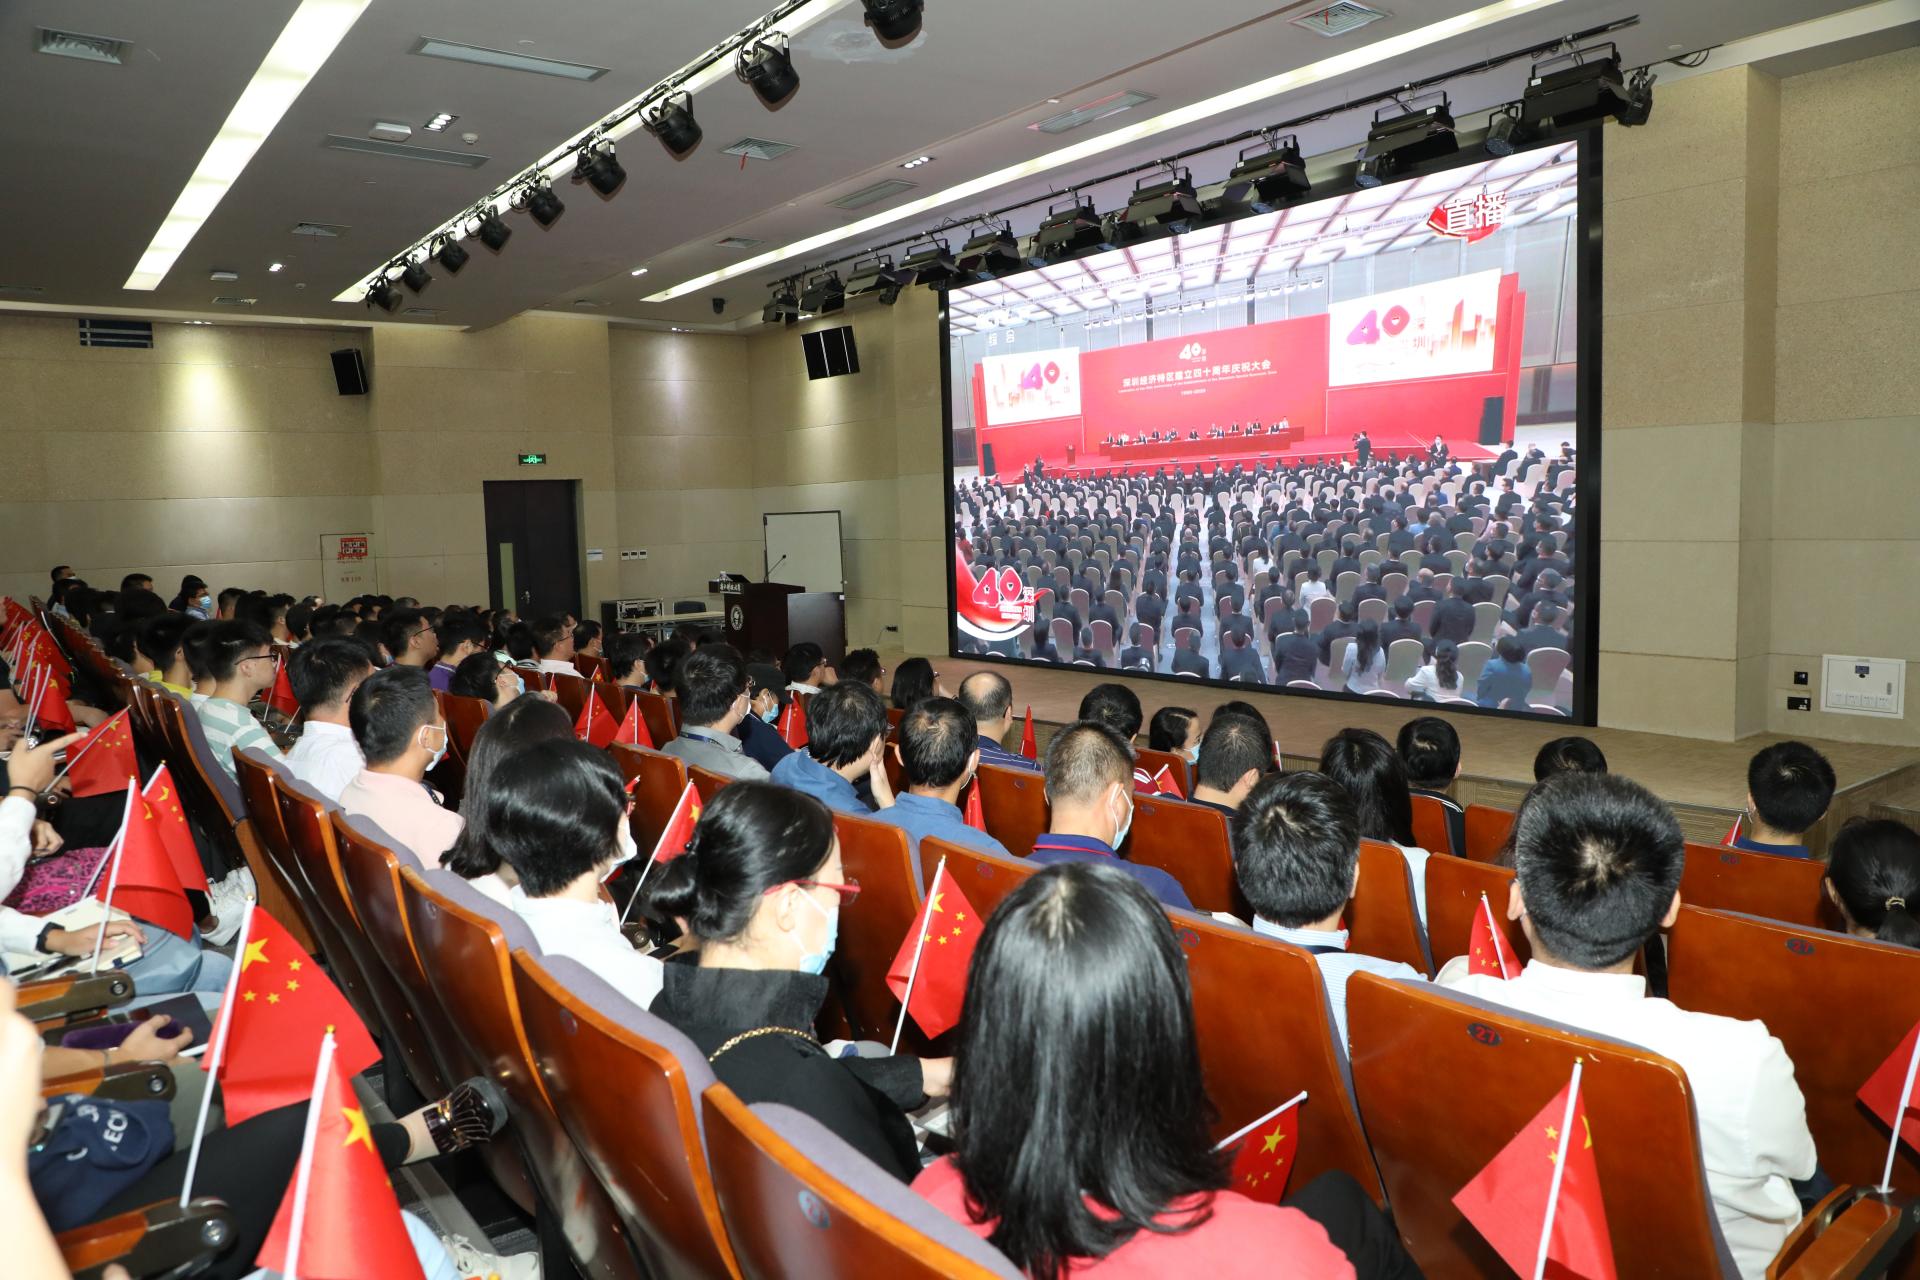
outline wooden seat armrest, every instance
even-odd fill
[[[175,1200],[164,1201],[61,1233],[56,1240],[75,1280],[97,1280],[111,1263],[121,1263],[133,1277],[168,1275],[199,1258],[213,1258],[231,1246],[236,1234],[232,1211],[218,1198],[194,1198],[184,1210]]]
[[[161,1062],[125,1062],[87,1071],[45,1078],[42,1085],[42,1097],[53,1097],[68,1094],[84,1094],[99,1098],[120,1101],[172,1100],[176,1093],[176,1082],[170,1066]]]
[[[1826,1196],[1791,1233],[1767,1273],[1770,1280],[1845,1280],[1883,1275],[1920,1232],[1920,1197],[1896,1191],[1883,1193],[1874,1188],[1843,1186]]]

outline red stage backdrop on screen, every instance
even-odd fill
[[[1288,420],[1304,436],[1323,435],[1327,379],[1327,316],[1319,315],[1129,345],[1086,353],[1081,360],[1082,399],[1087,451],[1094,451],[1109,433],[1138,435],[1169,428],[1205,430],[1214,425]]]

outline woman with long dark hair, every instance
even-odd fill
[[[514,752],[537,742],[574,737],[573,723],[565,711],[552,701],[533,695],[521,695],[489,717],[475,735],[467,763],[461,814],[465,826],[442,861],[442,867],[471,882],[474,887],[505,906],[518,875],[503,862],[494,842],[491,820],[499,790],[497,776],[503,761]],[[498,666],[491,654],[476,655]]]
[[[972,962],[955,1066],[952,1112],[953,1155],[931,1165],[914,1183],[932,1204],[981,1235],[1036,1280],[1102,1273],[1119,1276],[1226,1274],[1325,1277],[1415,1275],[1391,1228],[1354,1181],[1338,1173],[1315,1179],[1283,1207],[1259,1204],[1228,1188],[1232,1155],[1213,1149],[1212,1109],[1202,1078],[1186,964],[1165,913],[1140,883],[1105,864],[1079,863],[1049,867],[1023,882],[989,918]]]
[[[891,704],[894,709],[908,711],[928,698],[949,696],[939,682],[938,674],[929,659],[922,657],[909,657],[897,666],[891,688]]]
[[[1831,842],[1824,888],[1851,933],[1907,947],[1920,947],[1920,835],[1896,820],[1853,818],[1844,824]]]
[[[1429,852],[1416,844],[1412,829],[1412,806],[1407,772],[1403,761],[1388,740],[1369,730],[1348,727],[1324,743],[1319,770],[1343,785],[1355,803],[1361,838],[1392,844],[1400,849],[1409,865],[1417,910],[1423,926],[1426,918],[1425,865]]]
[[[1348,692],[1363,694],[1378,690],[1387,665],[1385,647],[1381,644],[1380,625],[1371,619],[1357,623],[1352,642],[1343,658],[1341,672],[1344,678],[1344,687]]]
[[[1437,701],[1443,698],[1471,698],[1471,691],[1464,688],[1458,666],[1458,648],[1454,641],[1440,640],[1433,647],[1429,660],[1407,681],[1408,696],[1421,700]]]

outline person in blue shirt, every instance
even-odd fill
[[[1731,844],[1739,849],[1805,859],[1812,856],[1804,838],[1826,814],[1836,788],[1836,776],[1829,761],[1820,752],[1800,741],[1786,741],[1767,747],[1752,757],[1748,768],[1748,812]]]
[[[1132,822],[1134,801],[1133,759],[1131,749],[1120,733],[1104,724],[1084,720],[1061,731],[1050,743],[1046,756],[1046,789],[1051,808],[1049,831],[1036,839],[1030,861],[1044,865],[1102,860],[1135,877],[1165,905],[1191,909],[1191,903],[1179,881],[1162,869],[1130,862],[1116,851],[1124,843]]]
[[[895,801],[884,767],[885,736],[889,726],[883,699],[870,685],[849,680],[825,685],[807,704],[808,744],[783,758],[771,772],[770,781],[813,796],[833,810],[867,817],[873,811],[859,799],[855,784],[863,778],[869,781],[877,810],[891,808]]]
[[[1002,767],[1033,770],[1039,767],[1024,756],[1005,749],[1002,744],[1013,723],[1013,691],[1005,676],[993,671],[981,671],[968,676],[960,685],[958,700],[976,725],[976,745],[980,753],[980,762]]]
[[[1012,856],[1007,848],[991,835],[967,824],[959,803],[979,764],[980,754],[975,744],[974,723],[965,708],[953,699],[936,697],[922,700],[900,721],[897,750],[907,783],[907,792],[896,796],[894,806],[875,815],[876,820],[903,829],[917,848],[924,837],[931,836],[972,849],[1004,857]]]
[[[1524,647],[1514,636],[1506,636],[1498,640],[1496,654],[1483,667],[1477,688],[1476,701],[1480,707],[1498,708],[1503,701],[1511,700],[1513,710],[1526,708],[1532,682]]]
[[[751,712],[732,731],[741,743],[745,754],[759,763],[770,772],[793,751],[776,727],[789,697],[786,690],[787,679],[779,667],[768,663],[750,663],[747,667]]]

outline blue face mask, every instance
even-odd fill
[[[202,595],[198,601],[199,608],[206,609],[212,606],[212,598],[208,595]]]
[[[525,683],[523,678],[516,674],[514,677],[518,695],[524,695],[526,691]]]
[[[828,930],[822,949],[816,952],[805,952],[800,956],[798,967],[802,972],[817,975],[822,973],[837,944],[837,932],[838,912],[829,913],[815,901],[810,892],[802,888],[801,897],[828,919]]]
[[[772,707],[760,714],[760,718],[765,722],[769,724],[773,724],[777,722],[780,712],[780,708],[777,703]]]

